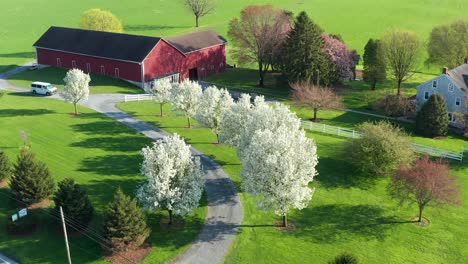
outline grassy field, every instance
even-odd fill
[[[9,78],[9,82],[20,87],[30,88],[31,82],[37,81],[48,82],[52,84],[60,90],[63,89],[64,84],[63,80],[67,72],[66,69],[51,67],[41,69],[32,71],[27,71],[14,75]],[[117,93],[129,94],[142,93],[143,90],[127,82],[121,80],[99,75],[91,74],[90,90],[90,94]]]
[[[386,191],[388,179],[384,178],[369,182],[350,171],[349,165],[341,159],[343,142],[347,139],[318,134],[307,134],[314,139],[318,147],[319,160],[318,175],[312,185],[317,188],[314,197],[307,208],[301,211],[293,211],[290,218],[297,228],[294,232],[284,232],[278,230],[272,225],[280,219],[271,212],[260,211],[253,206],[253,202],[249,195],[240,192],[244,210],[244,223],[225,263],[325,263],[341,252],[347,251],[357,255],[363,263],[461,263],[468,259],[467,238],[468,213],[466,202],[460,206],[440,208],[436,206],[426,209],[425,216],[431,220],[431,225],[425,228],[420,228],[408,221],[418,213],[415,206],[401,207],[389,197]],[[159,107],[151,102],[131,102],[118,105],[121,109],[168,132],[175,132],[181,135],[193,146],[216,160],[230,176],[239,188],[240,182],[239,174],[241,167],[234,150],[223,145],[215,145],[215,136],[207,129],[198,127],[186,129],[186,120],[181,114],[171,112],[168,105],[165,109],[167,116],[163,118],[157,117]],[[464,187],[468,184],[468,167],[466,163],[452,163],[452,173],[457,176],[462,187],[460,200],[467,201],[468,193]],[[447,138],[446,144],[460,144]]]
[[[103,211],[106,205],[112,198],[117,186],[122,187],[125,193],[133,196],[137,185],[141,182],[142,178],[139,174],[139,167],[142,159],[139,153],[141,148],[151,143],[151,140],[131,129],[113,120],[86,108],[80,108],[81,115],[77,117],[69,115],[70,105],[53,99],[27,96],[16,93],[9,93],[0,99],[0,150],[6,151],[13,162],[21,147],[20,130],[29,134],[28,144],[39,159],[47,163],[55,180],[58,181],[66,177],[72,177],[85,188],[96,210],[96,214],[91,225],[94,229],[99,230]],[[0,251],[22,263],[66,263],[66,257],[60,225],[55,222],[44,211],[37,211],[44,220],[38,231],[29,236],[10,236],[5,233],[5,221],[11,214],[19,209],[18,205],[10,198],[11,194],[7,188],[0,188]],[[163,263],[177,255],[188,246],[198,233],[203,224],[206,214],[206,199],[203,199],[202,206],[194,211],[193,215],[187,217],[184,229],[168,230],[160,226],[161,219],[167,217],[164,212],[150,212],[148,216],[152,232],[150,239],[153,249],[143,263]],[[104,263],[99,245],[84,236],[75,233],[70,236],[71,254],[74,263]]]
[[[35,52],[31,46],[49,26],[77,27],[82,12],[90,8],[97,8],[108,9],[121,19],[126,33],[165,37],[196,30],[194,26],[194,19],[179,1],[167,0],[154,1],[150,0],[119,1],[95,0],[67,1],[57,0],[18,0],[18,1],[2,1],[2,9],[7,11],[0,18],[0,68],[0,72],[32,60],[35,56]],[[307,11],[327,32],[341,34],[345,41],[353,48],[362,53],[363,48],[368,39],[378,37],[390,27],[399,27],[416,31],[422,38],[426,39],[428,34],[434,25],[450,21],[467,14],[467,7],[464,0],[447,0],[442,4],[436,1],[416,0],[410,2],[402,0],[387,1],[383,0],[359,0],[355,1],[341,0],[334,1],[322,0],[311,1],[303,0],[252,0],[224,1],[218,0],[216,12],[201,19],[201,28],[212,28],[226,36],[228,22],[231,18],[238,15],[243,6],[254,4],[272,4],[278,8],[290,10],[296,13],[303,10]]]

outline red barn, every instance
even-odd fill
[[[157,37],[142,36],[59,27],[51,27],[32,45],[36,48],[37,62],[39,64],[65,68],[78,68],[86,72],[110,76],[131,82],[141,87],[145,87],[150,84],[152,80],[166,77],[175,80],[182,80],[188,78],[195,80],[224,71],[226,67],[226,54],[225,50],[226,40],[213,31],[203,31],[165,39]]]

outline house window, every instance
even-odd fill
[[[119,68],[115,68],[115,77],[119,78]]]
[[[432,87],[435,88],[437,88],[437,80],[434,80],[432,83]]]
[[[86,63],[86,69],[89,74],[91,71],[91,64],[90,63]]]
[[[100,67],[101,71],[100,71],[102,75],[105,75],[105,68],[102,64]]]
[[[429,97],[429,92],[426,91],[424,94],[424,98],[426,101]]]
[[[76,65],[76,61],[74,60],[72,60],[72,68],[77,68]]]
[[[461,104],[461,98],[457,97],[455,103],[456,106],[460,106]]]
[[[56,59],[57,65],[57,67],[61,67],[61,59],[59,58]]]
[[[453,84],[451,83],[449,83],[448,87],[448,91],[451,92],[455,91],[454,90]]]

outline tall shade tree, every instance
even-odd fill
[[[188,80],[184,80],[184,81],[178,84],[174,85],[171,91],[171,102],[173,110],[180,111],[184,113],[187,118],[188,128],[191,128],[191,124],[190,119],[196,115],[200,102],[202,95],[202,87],[196,82]]]
[[[364,66],[363,77],[364,81],[370,84],[372,90],[375,90],[377,83],[383,82],[386,78],[386,66],[384,53],[382,45],[380,40],[369,39],[364,49],[364,53],[363,60]]]
[[[441,95],[437,93],[433,93],[429,98],[424,104],[418,113],[416,117],[416,122],[415,129],[416,133],[426,137],[446,136],[448,132],[448,127],[449,123],[447,109],[446,105],[445,100]]]
[[[203,17],[213,12],[215,8],[215,5],[214,0],[183,0],[184,3],[187,8],[193,13],[195,17],[196,27],[199,27],[199,18]]]
[[[312,81],[320,81],[324,83],[330,82],[327,78],[330,67],[328,60],[324,51],[324,40],[322,37],[323,30],[317,24],[313,22],[305,12],[301,12],[296,18],[293,29],[289,31],[288,35],[284,44],[285,50],[285,56],[288,62],[285,66],[284,73],[290,82],[307,80]]]
[[[16,164],[14,164],[13,174],[11,178],[10,185],[11,189],[16,193],[23,202],[30,204],[30,203],[39,202],[53,194],[55,185],[54,181],[46,164],[40,161],[36,160],[35,155],[29,151],[27,147],[22,147],[19,155],[18,155]]]
[[[229,24],[228,34],[233,45],[232,53],[234,58],[236,58],[239,64],[243,64],[256,63],[258,66],[259,80],[259,86],[264,86],[264,77],[272,63],[275,51],[280,48],[290,28],[289,17],[284,11],[276,9],[269,5],[263,6],[248,6],[241,11],[240,19],[236,18],[232,19]]]
[[[163,108],[164,104],[169,103],[171,98],[171,92],[173,85],[173,83],[168,79],[162,79],[154,81],[152,87],[150,88],[145,89],[146,92],[152,95],[155,102],[160,104],[160,117],[163,117]]]
[[[89,82],[91,81],[90,76],[79,69],[70,69],[67,73],[64,79],[65,84],[64,88],[62,92],[60,92],[60,96],[64,98],[64,100],[73,104],[74,106],[74,111],[75,115],[78,115],[77,108],[77,103],[83,102],[87,100],[89,95]]]
[[[354,56],[347,46],[343,41],[325,33],[323,33],[322,36],[324,40],[324,51],[330,61],[331,65],[333,66],[329,75],[329,77],[332,83],[336,83],[340,81],[345,81],[353,79],[354,75],[353,71],[355,67]]]
[[[385,121],[375,123],[364,122],[358,126],[358,131],[363,135],[359,138],[348,141],[345,146],[345,150],[346,158],[362,173],[372,176],[385,176],[390,175],[399,164],[409,164],[414,158],[414,154],[411,148],[411,144],[408,139],[399,128],[395,127],[390,123]]]
[[[318,86],[307,81],[298,81],[290,85],[293,91],[292,90],[291,98],[295,104],[301,107],[311,108],[314,113],[313,121],[317,121],[317,114],[319,110],[326,108],[337,108],[342,107],[342,98],[335,93],[331,88]]]
[[[135,249],[141,246],[149,236],[151,232],[147,224],[147,220],[145,215],[141,208],[138,205],[136,199],[132,199],[124,194],[119,187],[114,196],[114,200],[110,202],[104,215],[103,226],[103,236],[107,242],[105,245],[104,249],[110,253],[122,252],[125,251]]]
[[[401,84],[409,78],[415,70],[418,64],[421,53],[421,43],[417,35],[413,32],[396,29],[386,33],[382,39],[382,43],[386,59],[387,67],[397,82],[397,95],[401,95]]]
[[[12,165],[8,157],[5,152],[1,151],[0,152],[0,182],[2,182],[2,181],[10,178],[12,171]]]
[[[288,213],[291,208],[302,209],[306,207],[311,199],[314,191],[308,187],[316,174],[315,166],[317,165],[316,147],[313,141],[307,138],[303,130],[293,130],[292,132],[288,126],[281,126],[273,132],[269,130],[257,130],[253,135],[250,143],[245,149],[241,158],[242,166],[241,176],[242,182],[242,189],[254,196],[259,207],[265,209],[272,209],[276,212],[274,213],[283,217],[282,226],[287,227],[287,217]]]
[[[54,197],[55,208],[58,209],[62,206],[65,216],[73,221],[76,221],[81,224],[86,226],[91,220],[94,210],[94,209],[84,189],[80,185],[76,184],[74,180],[70,178],[66,178],[58,183],[58,189],[55,194]]]
[[[216,135],[217,139],[217,143],[220,143],[219,136],[221,129],[220,124],[223,117],[226,112],[233,104],[233,100],[229,92],[225,89],[221,89],[221,90],[214,86],[209,86],[203,93],[197,113],[195,117],[198,122],[202,125],[211,129],[212,132]]]
[[[122,22],[112,13],[106,10],[102,10],[98,8],[90,9],[84,12],[81,16],[80,28],[90,30],[100,31],[113,32],[119,33],[123,32]]]
[[[452,23],[436,26],[433,28],[429,38],[428,49],[429,57],[427,63],[436,64],[440,66],[446,66],[450,68],[455,68],[464,62],[464,58],[468,57],[468,18],[462,18]]]
[[[143,160],[141,168],[141,172],[146,178],[144,183],[137,191],[137,197],[146,209],[163,209],[168,211],[169,215],[169,224],[173,223],[173,215],[184,215],[190,212],[199,205],[199,202],[202,195],[204,183],[204,174],[198,157],[191,158],[190,147],[177,134],[166,137],[164,140],[159,140],[154,142],[153,146],[142,149]]]
[[[417,204],[419,209],[418,222],[422,222],[422,216],[424,208],[430,204],[435,203],[440,205],[458,203],[457,199],[459,192],[456,182],[456,178],[450,175],[450,169],[448,165],[441,160],[433,161],[426,155],[417,160],[410,166],[405,164],[400,166],[394,173],[388,189],[391,195],[395,198],[399,200],[402,205],[405,202],[412,202]]]

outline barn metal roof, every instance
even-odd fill
[[[39,38],[33,46],[36,47],[92,56],[141,63],[160,40],[161,38],[117,33],[106,32],[71,28],[58,27],[52,26]]]
[[[181,52],[185,54],[189,53],[206,48],[224,44],[228,41],[221,36],[217,32],[210,30],[205,31],[197,32],[169,38],[163,40],[165,40]]]

